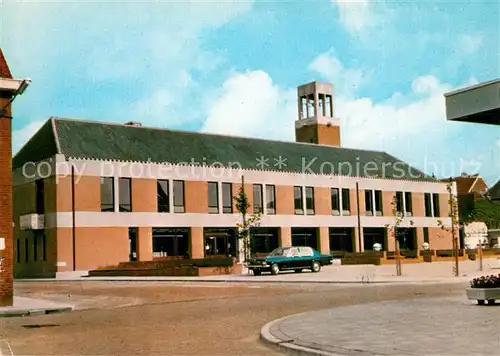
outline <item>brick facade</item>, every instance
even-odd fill
[[[0,306],[12,305],[13,299],[13,257],[12,253],[13,249],[13,208],[12,197],[13,193],[12,184],[12,124],[11,119],[0,117],[0,238],[5,239],[5,249],[0,252]],[[8,102],[10,96],[0,92],[0,108],[3,108]],[[9,104],[5,113],[6,116],[11,116],[11,109]]]
[[[41,246],[41,239],[34,240],[35,232],[30,230],[20,230],[17,224],[15,230],[16,238],[19,242],[19,252],[15,243],[16,255],[20,254],[20,261],[16,263],[16,277],[51,277],[57,272],[91,269],[115,264],[128,260],[130,251],[128,226],[117,226],[113,219],[122,214],[134,214],[140,223],[129,223],[138,228],[137,241],[137,250],[138,260],[145,261],[154,259],[153,254],[154,249],[152,227],[162,227],[161,222],[154,223],[140,218],[144,214],[157,214],[157,183],[155,179],[131,178],[132,213],[100,212],[101,196],[100,177],[83,176],[75,179],[76,212],[82,214],[98,214],[95,219],[100,219],[102,226],[91,227],[77,226],[75,230],[75,255],[76,265],[73,267],[73,231],[69,222],[71,215],[71,177],[45,178],[45,212],[47,225],[53,223],[55,218],[50,215],[65,214],[66,227],[46,227],[45,232],[45,246]],[[185,213],[167,213],[166,217],[199,216],[204,219],[204,226],[194,226],[178,225],[189,230],[189,242],[188,249],[192,258],[205,258],[205,240],[204,227],[216,226],[218,220],[227,216],[232,219],[224,228],[234,228],[239,216],[235,208],[233,214],[208,214],[208,187],[207,182],[184,180]],[[315,187],[314,192],[315,210],[312,218],[331,219],[332,224],[338,219],[351,219],[346,227],[354,228],[352,243],[355,251],[361,252],[372,248],[372,243],[365,247],[363,222],[361,228],[361,242],[358,237],[356,189],[349,189],[350,215],[333,217],[331,203],[331,188]],[[26,182],[15,187],[15,221],[19,221],[21,215],[35,212],[36,183]],[[270,217],[284,217],[292,220],[309,217],[295,215],[293,186],[275,185],[276,213]],[[452,244],[450,231],[429,226],[429,241],[433,249],[450,249]],[[326,254],[330,251],[329,223],[319,224],[315,227],[318,250]],[[412,193],[414,220],[425,218],[423,193]],[[282,246],[292,245],[292,227],[271,225],[278,228],[278,243]],[[383,216],[369,219],[392,219],[391,204],[394,192],[383,191]],[[448,199],[447,194],[440,194],[440,203],[441,219],[445,219],[448,214],[446,203]],[[418,225],[415,229],[415,244],[420,248],[424,240],[422,227]],[[365,190],[359,189],[361,219],[367,218],[365,211]],[[245,183],[245,191],[253,206],[253,183]],[[389,234],[385,241],[386,250],[390,251],[394,250],[394,239]],[[232,195],[237,196],[240,184],[232,182]],[[38,245],[38,259],[34,261],[35,241]],[[40,258],[43,249],[46,254],[45,259]],[[58,218],[57,224],[63,224],[62,218]],[[28,259],[24,258],[28,244]],[[380,222],[379,228],[384,229],[384,223]],[[297,222],[291,226],[301,226]],[[93,222],[91,218],[85,225]]]

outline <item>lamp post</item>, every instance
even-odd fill
[[[0,48],[0,306],[13,306],[14,255],[13,218],[12,177],[12,104],[16,97],[23,94],[31,82],[29,79],[13,79],[2,52]]]

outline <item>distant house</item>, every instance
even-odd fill
[[[491,200],[500,202],[500,180],[490,188],[487,193]]]
[[[472,175],[464,173],[460,176],[452,178],[450,179],[456,183],[457,191],[457,195],[459,214],[459,219],[461,226],[465,219],[471,212],[474,206],[474,202],[484,196],[488,192],[488,188],[487,184],[481,176],[477,174]],[[449,179],[442,179],[441,182],[449,181]]]

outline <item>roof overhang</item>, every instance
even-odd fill
[[[31,80],[19,79],[0,78],[0,91],[9,92],[13,94],[18,92],[22,87],[24,83],[29,82]]]
[[[500,78],[494,80],[482,83],[444,94],[445,98],[447,120],[452,121],[483,124],[500,125]]]

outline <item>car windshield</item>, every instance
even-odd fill
[[[271,256],[287,256],[289,251],[289,249],[287,248],[276,248],[268,255]]]

